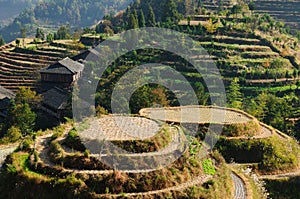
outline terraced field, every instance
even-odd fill
[[[119,142],[118,146],[128,147],[134,147],[133,140],[150,145],[149,135],[160,134],[162,128],[160,120],[177,123],[182,118],[181,111],[185,113],[183,117],[187,122],[201,124],[205,123],[246,124],[256,119],[242,111],[218,107],[208,107],[190,106],[186,107],[177,107],[162,109],[154,108],[141,110],[141,115],[150,116],[155,120],[147,119],[143,117],[135,117],[120,115],[111,115],[98,118],[92,123],[86,121],[77,126],[79,132],[70,125],[64,125],[56,129],[52,135],[47,135],[37,138],[35,145],[37,157],[21,152],[12,154],[12,164],[18,164],[19,154],[27,163],[20,163],[24,166],[27,164],[28,168],[20,171],[33,173],[39,183],[39,177],[46,178],[65,178],[71,175],[80,182],[85,191],[91,192],[94,198],[117,198],[124,197],[131,198],[142,197],[153,198],[171,196],[176,197],[189,192],[190,188],[199,188],[201,194],[204,185],[209,181],[220,180],[219,174],[210,174],[205,172],[206,166],[200,165],[204,161],[201,148],[201,142],[187,138],[181,128],[173,124],[164,126],[172,136],[166,146],[152,152],[145,152],[119,153],[114,150],[106,150],[102,147],[106,145],[105,138],[115,144]],[[247,198],[253,187],[249,186],[249,180],[245,180],[243,176],[234,174],[231,170],[227,174],[227,186],[235,185],[235,189],[227,189],[225,194],[229,194],[234,198]],[[94,142],[98,149],[89,152],[85,149],[76,149],[82,138],[81,131],[87,134],[89,129],[96,132],[89,137],[90,141],[100,139],[100,142]],[[275,134],[281,139],[286,141],[290,138],[261,123],[265,135],[260,135],[251,139],[268,139]],[[226,172],[221,170],[222,165],[213,154],[204,157],[212,161],[213,165],[218,172]],[[224,115],[224,121],[219,118],[211,119],[213,109],[217,115]],[[180,153],[179,159],[175,158],[173,162],[166,167],[167,162]],[[141,137],[131,136],[133,130]],[[189,198],[200,198],[193,195],[184,195]],[[67,146],[69,138],[73,140],[72,144]],[[99,128],[102,132],[103,136],[99,138]],[[82,141],[86,148],[91,149]],[[243,140],[250,140],[244,136]],[[79,133],[77,138],[74,133]],[[164,120],[165,116],[170,117]],[[163,130],[162,134],[167,133]],[[132,142],[123,142],[127,140]]]
[[[114,116],[107,116],[90,122],[90,126],[88,130],[85,130],[81,133],[83,137],[87,139],[90,137],[96,137],[101,140],[103,139],[110,140],[128,140],[141,139],[145,139],[149,138],[153,136],[158,132],[160,128],[159,124],[151,120],[145,119],[147,118],[134,117],[120,116],[116,115]]]
[[[284,21],[286,25],[288,25],[294,29],[300,29],[300,22],[299,24],[300,18],[300,1],[298,0],[286,0],[282,1],[278,0],[254,0],[255,4],[255,12],[258,13],[265,14],[269,14],[273,17],[281,21]]]
[[[252,0],[255,4],[255,8],[254,13],[264,14],[268,14],[280,21],[282,21],[293,29],[295,30],[299,30],[300,28],[300,1],[298,0],[283,0],[285,1],[277,0]],[[212,11],[216,11],[220,9],[220,5],[224,6],[225,9],[229,8],[236,4],[238,2],[234,0],[217,1],[215,0],[205,0],[203,1],[202,2],[202,6],[206,9]],[[194,22],[195,25],[198,25],[198,23]],[[245,1],[248,2],[246,1],[250,2],[250,0]],[[222,2],[221,4],[219,3]]]
[[[217,65],[225,76],[230,76],[235,73],[236,74],[242,71],[261,70],[263,71],[267,69],[270,71],[276,71],[279,67],[281,71],[282,70],[292,70],[294,67],[293,63],[291,63],[289,59],[281,56],[279,51],[273,46],[265,40],[256,35],[238,32],[234,32],[230,33],[219,33],[218,35],[209,37],[197,36],[192,36],[194,40],[198,40],[201,46],[206,49],[209,54],[215,59]],[[280,66],[275,64],[280,64]]]
[[[38,50],[30,50],[16,47],[13,43],[5,45],[0,48],[0,85],[15,92],[21,86],[25,86],[34,89],[37,87],[39,79],[39,70],[43,67],[45,67],[56,62],[68,54],[68,50],[65,48],[59,48],[54,46],[48,45],[41,45]]]
[[[186,106],[182,107],[158,108],[141,109],[140,115],[154,119],[159,120],[178,123],[195,123],[199,124],[212,123],[233,124],[238,123],[246,123],[255,119],[253,117],[241,111],[228,109],[219,107],[197,106]]]

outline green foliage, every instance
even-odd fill
[[[140,10],[139,13],[139,19],[138,17],[139,21],[138,19],[139,23],[139,27],[141,28],[146,27],[146,23],[144,14],[143,10]]]
[[[73,149],[84,152],[86,155],[86,151],[87,152],[85,147],[82,143],[80,139],[79,134],[77,132],[76,128],[72,128],[69,132],[65,140],[65,143],[64,144],[68,147],[72,149]]]
[[[148,27],[152,27],[156,26],[156,19],[155,14],[151,5],[149,3],[149,8],[147,24]]]
[[[269,93],[264,92],[253,99],[249,102],[246,102],[244,106],[246,107],[246,111],[260,120],[267,124],[271,125],[276,128],[283,131],[288,132],[288,127],[286,122],[285,124],[285,118],[287,117],[292,114],[293,112],[292,106],[297,106],[299,99],[292,98],[288,98],[288,96],[281,98]]]
[[[20,129],[24,137],[25,136],[33,133],[33,131],[35,124],[36,115],[30,108],[29,104],[27,103],[16,103],[14,102],[16,101],[12,100],[9,106],[8,113],[8,117],[6,118],[7,122],[6,124],[8,129],[9,128],[12,126],[14,126]]]
[[[47,36],[46,40],[48,43],[52,43],[54,39],[54,35],[51,33],[50,32]]]
[[[138,27],[138,18],[135,18],[137,17],[133,14],[130,14],[130,16],[128,24],[128,29],[137,29]]]
[[[299,185],[300,187],[300,177],[298,176],[294,176],[294,177],[279,179],[265,179],[264,181],[266,185],[265,186],[268,191],[269,195],[270,198],[277,199],[293,199],[300,198]]]
[[[45,35],[42,29],[38,28],[37,28],[35,37],[38,39],[41,39],[43,41],[45,37]]]
[[[166,0],[165,3],[163,11],[162,21],[166,23],[168,23],[168,25],[176,24],[177,25],[179,21],[180,17],[179,12],[178,14],[177,6],[174,0]]]
[[[234,108],[241,109],[242,105],[242,93],[240,91],[240,87],[238,78],[234,78],[230,85],[228,90],[227,93],[227,103],[229,107]]]
[[[202,161],[202,166],[205,174],[212,175],[214,175],[216,172],[213,161],[211,159],[207,159]]]
[[[51,135],[51,140],[54,140],[62,136],[65,130],[66,129],[62,126],[56,126],[58,127],[54,127],[52,137]]]
[[[277,136],[273,136],[267,139],[239,140],[228,140],[221,138],[217,144],[216,147],[221,153],[228,162],[232,161],[232,160],[238,163],[259,163],[259,168],[262,173],[266,173],[287,172],[295,169],[298,167],[300,154],[300,149],[296,141],[292,139],[286,140]]]
[[[58,32],[54,34],[54,40],[60,40],[69,39],[71,38],[70,27],[62,26],[56,31]]]
[[[140,109],[150,107],[158,104],[164,106],[168,106],[169,104],[169,102],[167,98],[165,89],[161,87],[150,87],[149,85],[145,85],[137,90],[132,96],[130,100],[130,103],[131,113],[135,114],[139,112]]]
[[[7,141],[7,142],[11,142],[13,143],[18,141],[22,138],[22,134],[20,128],[13,126],[11,126],[8,130],[6,134],[5,134],[3,139]]]
[[[24,140],[23,139],[21,143],[20,143],[18,148],[23,151],[30,151],[34,142],[30,137],[26,137]]]

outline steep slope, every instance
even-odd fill
[[[106,15],[115,13],[127,7],[132,0],[97,1],[95,0],[76,0],[78,1],[66,0],[67,1],[61,0],[56,1],[52,0],[48,1],[41,1],[33,8],[23,10],[21,14],[17,17],[14,20],[11,24],[0,30],[0,32],[3,36],[7,42],[13,40],[18,37],[20,37],[20,27],[26,26],[28,30],[28,34],[34,33],[36,27],[42,27],[46,28],[55,29],[59,26],[62,25],[70,24],[70,26],[76,28],[80,28],[93,25],[96,22],[102,19]]]
[[[29,7],[36,3],[38,1],[36,0],[0,0],[0,27],[8,23],[9,20],[13,20],[13,18],[19,14],[24,8]]]

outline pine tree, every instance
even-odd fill
[[[152,27],[156,26],[156,23],[155,14],[151,5],[149,5],[149,11],[147,19],[147,25],[148,27]]]
[[[146,27],[146,24],[143,10],[140,10],[139,17],[139,27],[142,27],[140,28]]]
[[[130,14],[128,25],[128,29],[137,29],[138,27],[138,21],[134,14]]]
[[[175,0],[167,0],[165,6],[164,5],[164,10],[163,19],[162,17],[163,22],[170,22],[176,24],[179,22],[180,16],[178,12],[177,7],[174,1]]]
[[[240,91],[240,87],[238,78],[234,78],[230,85],[228,90],[227,93],[227,102],[228,106],[232,108],[236,108],[241,109],[242,107],[242,93]]]

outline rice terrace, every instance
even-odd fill
[[[14,199],[27,198],[38,199],[69,198],[96,199],[100,198],[195,199],[300,199],[300,24],[300,0],[294,0],[119,0],[106,1],[102,0],[61,1],[46,0],[0,0],[0,198]]]

